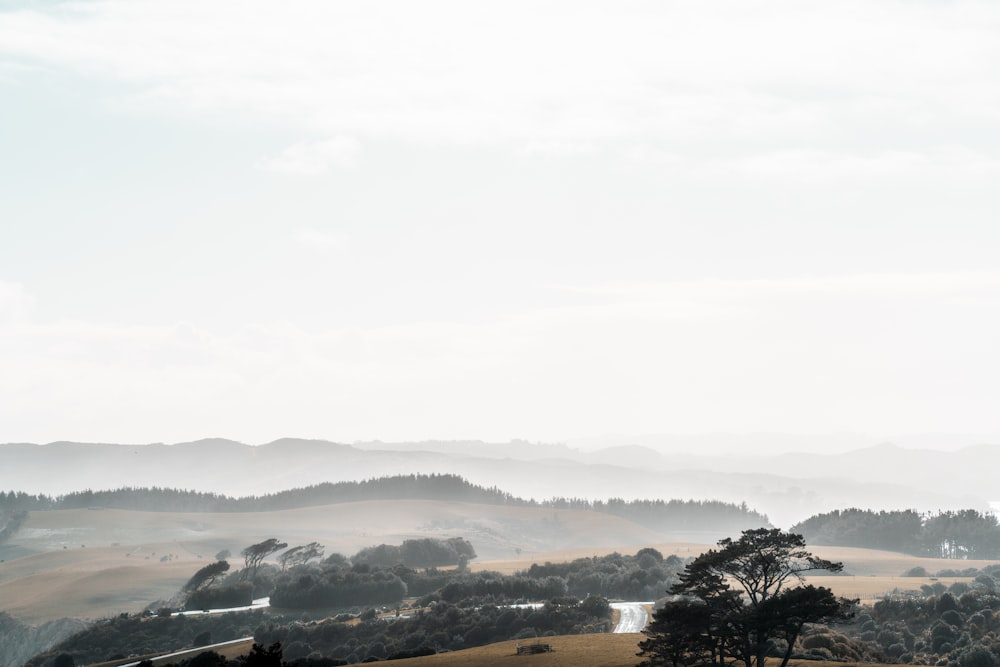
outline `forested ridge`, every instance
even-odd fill
[[[719,530],[738,530],[746,527],[770,525],[767,516],[741,504],[712,501],[680,500],[626,500],[619,498],[599,500],[557,498],[549,500],[522,499],[495,487],[485,487],[473,484],[459,476],[447,474],[414,474],[313,485],[260,496],[234,497],[214,493],[155,487],[126,487],[103,491],[84,490],[55,497],[14,491],[0,492],[0,513],[91,508],[95,507],[139,511],[200,512],[248,512],[285,510],[350,502],[382,500],[435,500],[511,506],[588,510],[615,515],[657,530],[676,530],[711,526]]]
[[[792,527],[791,531],[803,535],[810,544],[860,547],[900,552],[920,556],[957,559],[1000,559],[1000,522],[995,515],[972,509],[940,512],[936,514],[921,514],[913,510],[891,511],[877,511],[853,508],[816,515]]]
[[[416,474],[312,485],[259,496],[234,497],[221,494],[161,487],[123,487],[111,490],[83,490],[59,496],[36,495],[12,491],[0,492],[0,510],[51,510],[78,509],[95,507],[141,511],[199,512],[244,512],[285,510],[355,501],[413,499],[458,501],[493,504],[529,505],[533,502],[519,499],[494,487],[488,488],[472,484],[457,475]]]

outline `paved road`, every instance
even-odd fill
[[[646,625],[648,621],[648,615],[645,609],[644,605],[651,605],[651,602],[615,602],[610,605],[620,612],[619,622],[613,630],[614,633],[639,633]]]
[[[167,660],[178,659],[180,660],[192,658],[205,651],[214,651],[217,649],[236,644],[253,642],[254,637],[246,637],[239,639],[204,646],[193,649],[190,648],[175,652],[161,655],[150,659],[156,664],[161,664]],[[118,666],[121,667],[136,667],[140,661],[135,661]]]
[[[269,607],[269,597],[252,600],[252,605],[238,607],[219,609],[182,611],[172,613],[172,616],[191,615],[217,614],[238,611],[247,611]]]

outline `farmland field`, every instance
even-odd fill
[[[189,577],[224,548],[237,554],[244,546],[274,535],[293,545],[316,541],[326,545],[327,553],[351,554],[363,547],[384,542],[393,544],[412,537],[467,537],[480,555],[470,567],[510,573],[547,561],[558,562],[614,552],[633,553],[646,545],[683,558],[696,556],[712,545],[682,541],[668,541],[668,536],[609,515],[583,511],[425,501],[369,501],[283,511],[248,513],[162,513],[113,510],[65,510],[32,512],[22,529],[0,549],[0,598],[5,599],[5,610],[28,624],[64,617],[97,618],[143,609],[153,601],[170,598]],[[871,600],[898,589],[917,589],[929,579],[901,578],[902,572],[919,565],[932,572],[957,565],[953,562],[872,550],[821,546],[810,548],[819,556],[845,562],[845,576],[811,577],[810,582],[831,587],[837,594]],[[983,567],[987,561],[961,561],[961,567]]]

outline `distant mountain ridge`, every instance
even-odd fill
[[[852,507],[930,511],[968,508],[989,509],[993,473],[1000,465],[1000,445],[980,445],[951,452],[906,449],[884,444],[839,454],[798,453],[775,456],[714,456],[665,452],[642,445],[624,445],[592,451],[526,442],[488,443],[473,441],[345,444],[322,440],[283,438],[257,447],[218,437],[170,445],[160,443],[145,445],[59,442],[42,445],[20,443],[0,444],[0,489],[57,495],[84,489],[156,486],[241,496],[255,496],[328,482],[351,481],[405,474],[455,474],[483,487],[497,486],[521,498],[671,498],[745,503],[768,515],[775,524],[788,526],[813,514]]]

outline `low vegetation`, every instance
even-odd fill
[[[611,609],[604,598],[592,597],[581,601],[573,598],[559,598],[551,600],[538,608],[489,605],[477,606],[434,603],[426,610],[421,609],[408,618],[399,617],[385,620],[369,614],[360,624],[348,625],[329,620],[312,625],[296,623],[270,626],[264,631],[255,634],[255,641],[266,644],[280,642],[285,648],[285,659],[305,658],[310,655],[338,657],[351,663],[372,658],[395,659],[483,645],[507,639],[528,639],[550,635],[579,634],[610,631]]]
[[[125,615],[105,620],[59,644],[31,661],[29,667],[49,667],[49,662],[64,654],[79,664],[109,660],[121,655],[153,653],[188,645],[229,640],[252,635],[261,645],[281,644],[285,661],[327,658],[351,661],[397,658],[457,649],[509,639],[610,631],[611,617],[607,596],[622,598],[652,597],[673,583],[684,563],[677,557],[664,558],[657,550],[646,548],[633,555],[612,554],[560,563],[537,564],[513,575],[463,569],[415,568],[400,562],[382,566],[366,563],[367,549],[350,559],[335,553],[318,562],[305,562],[281,569],[270,563],[255,563],[231,573],[225,560],[202,566],[181,589],[188,609],[221,608],[247,604],[254,595],[271,595],[271,609],[202,616],[171,616],[172,608],[155,608],[146,616]],[[380,552],[402,556],[413,551],[423,558],[436,553],[442,557],[469,549],[462,539],[420,542],[420,550],[384,549]],[[273,538],[250,547],[279,543]],[[378,614],[377,606],[390,609],[389,614]],[[310,545],[317,554],[322,545]],[[414,602],[412,611],[404,598]]]
[[[75,664],[81,665],[125,658],[131,655],[146,655],[170,652],[179,648],[203,645],[251,636],[265,621],[265,611],[251,611],[193,617],[162,615],[125,615],[101,621],[74,635],[28,661],[25,667],[49,667],[59,656],[69,656]]]
[[[320,485],[257,498],[235,498],[164,489],[129,489],[71,494],[59,498],[0,492],[0,537],[15,535],[30,511],[75,507],[235,512],[293,508],[362,500],[424,499],[599,512],[661,530],[728,526],[742,537],[720,540],[719,547],[687,560],[646,547],[629,556],[618,553],[553,562],[537,562],[511,574],[467,567],[478,556],[471,541],[455,536],[416,538],[365,547],[353,555],[329,554],[320,542],[290,545],[276,536],[244,547],[232,565],[230,549],[219,550],[214,560],[190,569],[173,600],[153,602],[145,614],[123,614],[97,622],[28,661],[30,667],[65,667],[251,637],[258,645],[240,664],[322,667],[453,652],[504,640],[544,641],[551,637],[609,632],[613,618],[608,599],[659,600],[654,620],[638,650],[647,665],[733,664],[764,667],[766,658],[779,658],[783,667],[803,659],[886,662],[951,667],[1000,667],[1000,566],[936,568],[936,576],[967,578],[949,586],[939,581],[914,582],[914,591],[894,594],[865,608],[801,579],[809,573],[841,571],[841,563],[816,558],[804,548],[807,539],[815,544],[894,549],[917,556],[959,559],[1000,557],[1000,528],[995,518],[972,510],[925,515],[908,512],[841,511],[812,517],[788,534],[768,526],[767,519],[744,505],[682,501],[525,500],[448,475],[412,475],[357,482]],[[211,615],[177,616],[174,611],[238,607],[269,595],[271,608]],[[227,664],[211,651],[181,663],[190,667]],[[900,576],[929,577],[928,560]],[[29,628],[17,626],[16,633],[27,638]]]
[[[400,546],[383,544],[363,549],[352,557],[352,562],[380,566],[390,566],[401,564],[410,567],[434,567],[456,565],[466,565],[468,561],[477,557],[474,547],[468,540],[460,537],[445,539],[424,538],[404,540]]]

